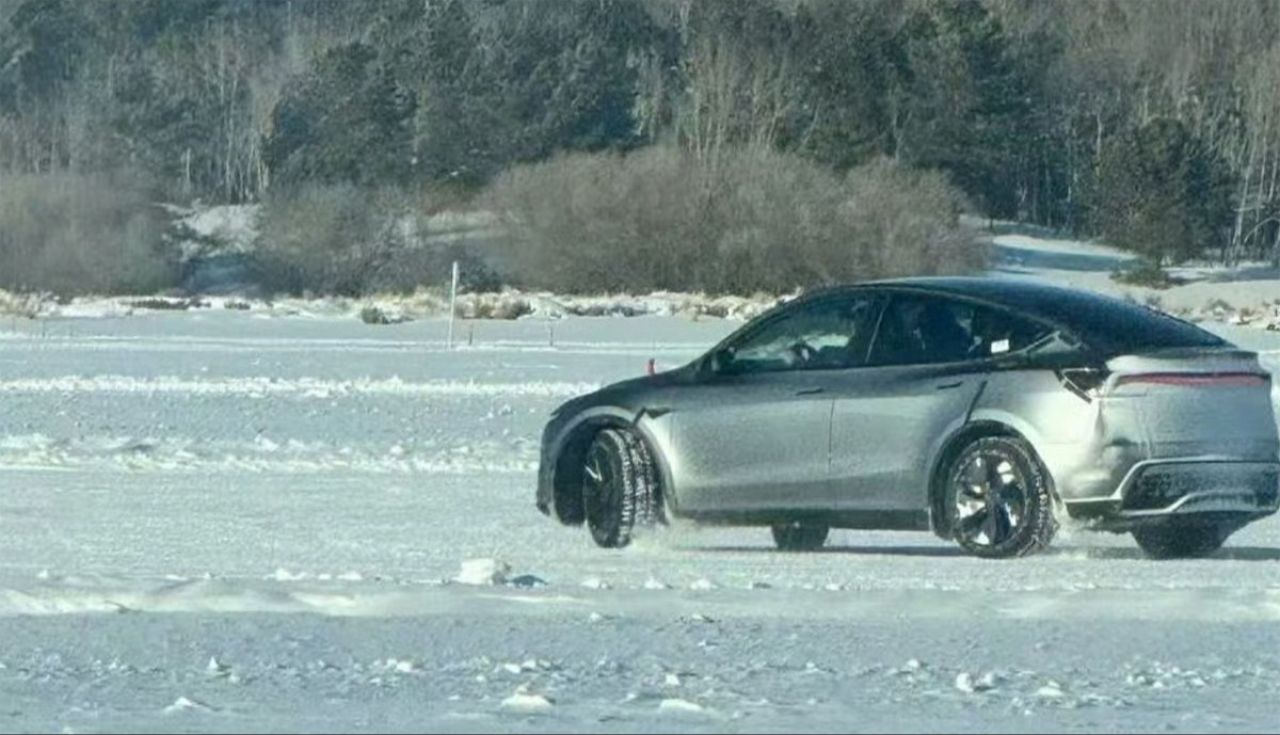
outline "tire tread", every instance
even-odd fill
[[[635,529],[650,527],[656,523],[660,515],[660,498],[655,468],[651,452],[644,440],[632,430],[611,427],[600,430],[593,442],[606,442],[619,467],[622,486],[619,501],[616,507],[605,511],[617,514],[617,522],[612,532],[603,536],[596,531],[600,519],[587,519],[596,543],[604,548],[621,548],[627,546],[632,539]]]

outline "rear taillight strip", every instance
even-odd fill
[[[1270,381],[1270,375],[1254,373],[1240,372],[1236,373],[1148,373],[1119,376],[1116,386],[1135,383],[1192,387],[1215,386],[1245,386],[1256,387],[1268,385]]]

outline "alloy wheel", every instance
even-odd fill
[[[1025,519],[1028,507],[1028,482],[1017,462],[997,451],[975,452],[955,476],[954,508],[956,533],[961,540],[977,546],[994,547],[1001,545],[1018,533]]]

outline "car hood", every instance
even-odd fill
[[[647,395],[657,389],[688,383],[696,373],[696,368],[693,364],[681,368],[652,375],[646,375],[617,382],[604,386],[590,393],[575,397],[562,404],[554,411],[554,415],[562,415],[605,404],[627,406],[637,397]]]

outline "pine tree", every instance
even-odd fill
[[[980,3],[939,1],[926,4],[905,24],[900,41],[905,51],[905,68],[901,68],[893,100],[897,117],[896,155],[915,166],[944,169],[984,212],[997,217],[1015,217],[1018,201],[1015,171],[1018,151],[1025,147],[1026,119],[1031,99],[1026,80],[1012,63],[1008,51],[1008,43],[998,22]]]
[[[1212,246],[1220,246],[1230,221],[1229,190],[1221,162],[1216,160],[1202,143],[1196,140],[1180,121],[1159,117],[1146,125],[1115,136],[1106,148],[1099,174],[1099,185],[1094,195],[1094,224],[1109,241],[1140,253],[1157,266],[1179,262],[1203,253]]]

